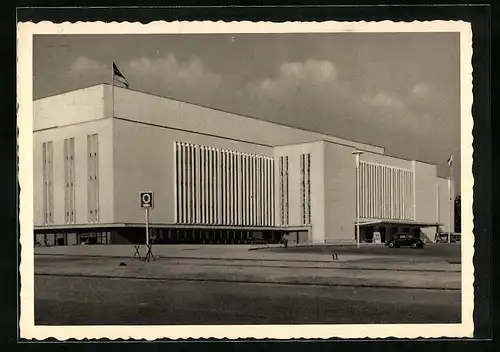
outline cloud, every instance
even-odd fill
[[[421,145],[420,139],[428,138],[428,129],[435,121],[433,106],[427,103],[432,96],[432,88],[423,82],[414,85],[409,95],[402,95],[395,92],[388,87],[380,87],[369,90],[362,86],[356,86],[338,72],[335,63],[330,61],[309,60],[301,63],[297,62],[285,63],[278,68],[275,75],[247,85],[246,103],[240,103],[246,107],[244,113],[281,123],[290,124],[330,134],[378,145],[384,145],[395,150],[403,143],[414,145]],[[418,97],[420,109],[414,109],[415,102]],[[379,138],[391,135],[389,140]]]
[[[274,73],[266,78],[237,83],[228,76],[221,76],[196,57],[180,61],[175,55],[170,55],[140,58],[116,63],[133,88],[170,97],[268,120],[313,130],[378,145],[382,144],[389,148],[400,148],[401,143],[411,145],[423,145],[419,139],[428,141],[429,129],[442,115],[444,100],[439,98],[435,88],[424,82],[416,82],[406,94],[396,93],[388,87],[382,85],[373,87],[357,86],[339,72],[334,62],[326,60],[307,60],[303,62],[287,62],[278,67]],[[100,82],[107,81],[110,68],[89,58],[80,57],[71,64],[71,74],[79,77],[79,82],[93,79]],[[428,142],[422,148],[432,148]],[[392,136],[382,140],[380,136]]]
[[[274,120],[289,120],[291,116],[303,124],[306,116],[308,122],[323,128],[332,125],[331,121],[335,120],[337,125],[347,130],[351,126],[356,123],[366,123],[367,118],[378,123],[385,122],[389,123],[390,115],[387,110],[392,108],[400,115],[405,106],[404,102],[391,92],[383,90],[370,94],[356,90],[349,81],[341,79],[335,64],[331,61],[309,60],[302,63],[297,62],[285,63],[278,70],[276,76],[267,78],[258,82],[252,82],[247,86],[248,95],[257,102],[254,106],[261,107],[259,113],[269,116],[271,114]],[[379,108],[384,113],[378,112]]]
[[[277,77],[273,78],[269,77],[259,82],[250,82],[248,86],[249,93],[258,95],[277,96],[289,93],[296,93],[297,89],[312,85],[325,84],[335,82],[337,78],[337,71],[334,63],[327,61],[309,60],[303,63],[299,62],[291,62],[282,64],[279,69]]]
[[[411,91],[411,97],[416,98],[424,98],[429,97],[431,93],[431,89],[429,85],[423,82],[420,82],[413,86],[413,87]]]
[[[122,73],[128,80],[132,88],[180,99],[186,100],[201,104],[210,104],[214,98],[219,93],[222,82],[221,76],[213,72],[198,58],[193,57],[185,61],[180,61],[172,54],[153,58],[145,57],[116,63]],[[111,67],[84,56],[80,56],[70,65],[69,75],[73,80],[85,85],[100,82],[109,82]]]
[[[143,57],[139,59],[133,60],[124,66],[122,73],[126,75],[132,85],[136,82],[149,91],[174,97],[191,100],[194,98],[197,103],[206,103],[216,94],[221,85],[222,81],[221,77],[207,68],[201,60],[195,57],[183,62],[178,60],[174,55],[170,54],[162,57],[153,58]]]
[[[373,96],[364,95],[362,99],[364,102],[371,106],[380,107],[392,108],[403,109],[405,108],[405,104],[393,93],[386,91],[382,90]]]
[[[78,74],[83,72],[88,73],[90,72],[88,71],[98,71],[102,72],[106,70],[106,66],[98,62],[83,56],[80,56],[74,61],[70,67],[70,72],[76,73]]]

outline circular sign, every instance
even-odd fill
[[[142,202],[145,204],[150,204],[151,202],[151,195],[148,193],[144,193],[142,196]]]

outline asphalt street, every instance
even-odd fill
[[[460,291],[439,290],[365,288],[355,287],[328,287],[312,286],[238,283],[172,281],[78,277],[42,276],[36,275],[35,280],[35,325],[120,325],[233,324],[309,324],[313,323],[334,324],[378,323],[451,323],[460,321]]]

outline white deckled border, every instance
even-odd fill
[[[284,23],[203,21],[184,22],[118,23],[91,22],[63,23],[59,24],[44,21],[37,23],[18,23],[18,100],[19,154],[20,207],[21,253],[20,338],[43,340],[52,337],[60,340],[73,339],[143,339],[152,340],[162,338],[176,339],[201,338],[259,338],[287,339],[296,338],[406,338],[473,337],[474,282],[474,268],[473,263],[474,245],[472,205],[474,180],[472,170],[473,157],[472,80],[472,33],[470,24],[462,21],[366,22],[288,22]],[[34,326],[34,269],[33,220],[33,112],[32,107],[33,97],[32,76],[33,49],[32,36],[38,34],[154,34],[228,33],[319,33],[324,32],[379,32],[460,32],[461,114],[461,183],[462,221],[462,324],[330,325],[292,325],[156,326]]]

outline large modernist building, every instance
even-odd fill
[[[385,155],[383,148],[251,118],[150,94],[103,84],[37,100],[34,104],[34,215],[36,240],[42,242],[44,237],[57,244],[145,242],[145,215],[140,206],[140,191],[154,191],[154,207],[150,212],[150,223],[155,243],[246,243],[251,237],[275,241],[286,231],[291,242],[319,244],[356,241],[356,223],[360,228],[360,242],[371,241],[374,232],[380,233],[383,241],[396,231],[413,231],[433,240],[437,228],[448,231],[450,207],[447,179],[436,177],[436,166],[421,161],[400,159]],[[357,163],[354,151],[362,152]]]

